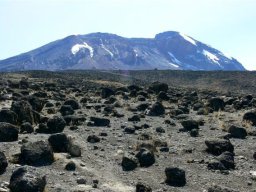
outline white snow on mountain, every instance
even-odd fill
[[[196,42],[194,41],[196,40],[194,40],[188,36],[184,34],[180,33],[179,32],[180,36],[181,36],[187,41],[196,46],[197,46]]]
[[[177,64],[181,64],[181,62],[170,52],[168,52],[168,53],[171,58],[172,62],[173,62]]]
[[[202,53],[210,60],[217,64],[221,67],[222,67],[218,61],[220,60],[217,56],[212,53],[208,52],[210,51],[205,50],[204,49]]]
[[[176,68],[179,68],[179,66],[175,64],[171,63],[168,63],[171,65]]]
[[[85,42],[82,43],[84,44],[78,44],[74,45],[71,49],[72,54],[74,55],[80,51],[82,49],[88,49],[90,53],[90,57],[92,58],[94,54],[94,51],[92,47],[90,46]]]
[[[109,54],[113,59],[114,55],[109,49],[108,50],[104,44],[101,44],[101,46],[105,51],[109,53]]]
[[[136,57],[138,57],[138,51],[135,49],[133,49],[134,52]]]

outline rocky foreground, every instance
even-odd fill
[[[256,100],[253,94],[245,94],[219,93],[208,90],[174,87],[169,84],[159,82],[151,83],[130,83],[107,81],[103,79],[84,79],[79,76],[70,78],[67,74],[38,78],[25,74],[1,74],[0,85],[0,192],[81,192],[85,191],[116,192],[184,191],[189,192],[242,192],[256,191],[256,141]]]

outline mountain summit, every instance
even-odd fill
[[[241,63],[231,57],[225,56],[222,52],[179,32],[170,31],[158,34],[153,38],[125,38],[117,35],[105,33],[95,33],[84,35],[72,35],[60,40],[55,41],[34,50],[0,61],[0,71],[40,70],[49,70],[54,71],[58,70],[89,69],[101,69],[142,70],[157,69],[186,70],[245,70]]]

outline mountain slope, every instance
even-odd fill
[[[153,38],[125,38],[113,34],[103,33],[94,33],[86,35],[73,35],[53,42],[36,49],[29,52],[0,61],[0,71],[38,70],[51,70],[84,69],[112,69],[135,70],[155,69],[188,70],[246,70],[236,59],[227,57],[221,52],[186,35],[176,32],[171,31],[158,34]]]

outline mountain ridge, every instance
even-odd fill
[[[157,69],[184,70],[203,70],[208,71],[213,70],[236,71],[244,71],[245,69],[242,64],[232,57],[225,56],[222,52],[203,43],[191,37],[176,31],[169,31],[156,34],[154,38],[128,38],[119,36],[115,34],[98,32],[84,35],[71,35],[59,40],[54,41],[35,49],[25,53],[2,60],[0,60],[0,71],[44,70],[55,71],[61,70],[86,69],[123,70],[144,70]]]

